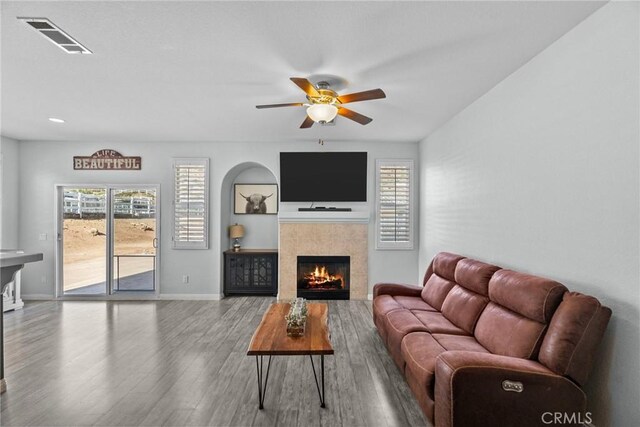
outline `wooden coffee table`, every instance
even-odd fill
[[[307,303],[308,312],[304,336],[298,337],[287,336],[285,316],[288,312],[290,307],[290,303],[277,303],[270,306],[254,334],[248,348],[247,355],[256,357],[256,363],[258,380],[259,402],[259,409],[263,409],[264,400],[268,379],[272,356],[284,356],[309,355],[317,388],[320,399],[321,407],[325,408],[324,365],[324,356],[334,354],[334,350],[331,344],[328,323],[328,305],[324,303]],[[312,355],[320,355],[321,381],[319,384]],[[263,356],[269,356],[266,374],[263,381]]]

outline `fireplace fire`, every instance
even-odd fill
[[[314,271],[303,275],[303,287],[314,289],[342,289],[344,286],[344,280],[341,274],[334,275],[330,274],[325,266],[320,266],[316,265]]]
[[[299,256],[297,266],[297,296],[309,299],[349,299],[349,271],[350,257],[346,256]]]

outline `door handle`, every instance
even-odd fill
[[[153,248],[157,249],[157,245],[158,239],[156,238],[154,238],[152,243],[153,247]]]

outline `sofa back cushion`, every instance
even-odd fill
[[[422,290],[421,295],[423,300],[432,307],[441,312],[443,303],[450,290],[455,286],[455,283],[449,280],[443,278],[436,274],[432,274]]]
[[[477,321],[474,335],[479,343],[492,353],[507,356],[529,359],[533,359],[537,354],[546,325],[535,321],[505,308],[493,302],[489,302]]]
[[[531,275],[503,269],[493,275],[489,283],[489,296],[492,301],[526,317],[541,323],[548,323],[562,299],[563,294],[568,290],[565,286],[555,281]]]
[[[447,295],[441,309],[443,316],[455,325],[461,328],[470,334],[473,334],[478,318],[489,301],[488,297],[470,291],[459,285],[455,285]]]
[[[455,272],[458,262],[465,258],[462,256],[446,252],[439,252],[434,258],[432,262],[433,264],[433,273],[434,273],[446,279],[451,281],[455,281]]]
[[[541,345],[544,331],[555,310],[559,305],[566,288],[558,282],[508,270],[500,270],[495,272],[489,282],[488,289],[490,302],[480,316],[476,325],[474,334],[479,343],[493,353],[508,356],[531,359],[535,358]]]
[[[422,286],[424,287],[430,278],[433,274],[433,259],[429,264],[423,278]]]
[[[440,311],[445,298],[455,284],[455,272],[457,263],[465,257],[445,252],[441,252],[435,256],[430,265],[425,276],[424,287],[422,294],[423,300],[436,309]]]
[[[488,294],[488,285],[491,278],[499,267],[484,263],[473,259],[466,258],[458,261],[456,267],[454,274],[456,285],[450,290],[445,299],[441,310],[445,318],[468,333],[473,334],[476,323],[482,311],[489,301]]]
[[[599,301],[595,298],[574,292],[568,292],[563,295],[563,300],[554,314],[542,344],[539,355],[539,361],[553,371],[560,375],[568,376],[580,385],[585,385],[593,364],[593,358],[599,345],[611,315],[611,310],[601,305]]]
[[[496,271],[500,270],[500,267],[488,264],[472,259],[467,258],[461,260],[457,263],[454,278],[457,283],[467,289],[483,296],[488,296],[488,285],[490,280]]]

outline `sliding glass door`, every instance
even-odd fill
[[[107,189],[103,187],[83,187],[79,188],[63,187],[61,212],[62,224],[62,253],[62,290],[65,295],[102,295],[106,294],[107,262],[107,210],[106,197]]]
[[[127,188],[125,189],[112,189],[111,194],[112,199],[113,233],[113,267],[112,292],[141,291],[155,291],[156,251],[157,244],[156,197],[156,189]]]
[[[153,186],[79,186],[58,188],[59,211],[58,254],[59,276],[58,296],[101,296],[136,292],[151,294],[157,290],[158,259],[157,254],[159,230],[158,211],[158,188]]]

